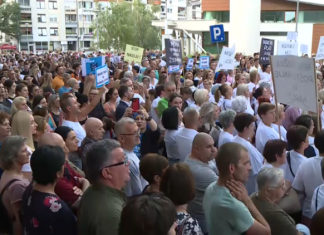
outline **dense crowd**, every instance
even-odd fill
[[[97,52],[88,55],[78,52],[31,54],[20,52],[2,53],[0,59],[0,234],[31,235],[63,234],[96,235],[108,234],[113,235],[216,235],[243,234],[252,235],[323,234],[324,206],[324,147],[323,80],[324,66],[320,60],[316,63],[320,118],[316,114],[275,102],[270,64],[259,65],[259,52],[249,57],[236,52],[235,67],[231,70],[216,71],[218,58],[210,55],[210,69],[200,70],[199,65],[199,53],[193,55],[194,63],[193,69],[187,69],[188,56],[178,71],[168,72],[164,52],[146,50],[141,64],[123,60],[123,53]],[[103,56],[109,69],[109,83],[97,90],[95,74],[82,76],[81,58]]]

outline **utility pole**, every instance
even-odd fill
[[[99,10],[96,10],[94,11],[96,15],[96,27],[97,27],[96,32],[97,36],[96,34],[97,46],[97,51],[99,51],[99,29],[98,20],[99,14]]]
[[[79,47],[80,43],[79,38],[80,33],[79,30],[79,21],[78,6],[78,0],[74,0],[76,1],[76,11],[77,25],[77,50],[79,53]]]
[[[296,15],[295,20],[296,18],[296,27],[295,31],[298,32],[298,24],[299,10],[299,0],[297,0],[297,8]]]

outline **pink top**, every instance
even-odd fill
[[[233,78],[228,75],[227,78],[227,82],[230,82],[228,83],[233,84],[234,78]]]

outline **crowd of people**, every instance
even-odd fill
[[[119,235],[239,235],[243,234],[252,235],[318,235],[324,232],[324,145],[323,114],[324,90],[322,85],[324,68],[320,60],[316,65],[320,115],[276,102],[273,89],[271,67],[267,64],[260,65],[258,52],[249,57],[236,52],[234,70],[216,71],[218,58],[210,55],[210,69],[199,69],[199,54],[194,55],[194,68],[187,70],[188,57],[184,57],[184,62],[179,71],[169,73],[165,60],[165,52],[146,50],[141,64],[123,60],[123,54],[94,52],[88,56],[104,56],[109,70],[110,83],[97,90],[96,85],[95,75],[82,76],[81,59],[87,56],[80,52],[32,54],[13,52],[0,55],[0,234],[29,235],[55,234],[60,235],[100,235],[104,234]]]

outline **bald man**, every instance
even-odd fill
[[[81,151],[82,157],[81,155],[83,166],[83,171],[85,171],[86,167],[86,163],[85,165],[86,159],[86,155],[92,144],[103,138],[104,130],[102,121],[96,118],[88,118],[85,124],[86,137],[84,139],[81,144]]]
[[[203,209],[203,199],[206,188],[212,183],[218,180],[216,167],[215,158],[217,150],[214,146],[214,142],[213,138],[209,135],[205,133],[197,133],[192,142],[191,152],[187,158],[184,163],[188,165],[190,169],[193,174],[195,181],[195,197],[188,205],[188,212],[192,217],[197,219],[204,235],[207,231],[206,221]]]
[[[64,173],[63,178],[59,179],[55,186],[55,193],[64,201],[71,207],[74,209],[74,213],[78,209],[82,194],[90,185],[89,181],[76,172],[73,168],[76,168],[73,164],[68,161],[68,155],[69,151],[63,139],[59,134],[55,133],[45,133],[41,136],[38,147],[46,145],[53,146],[57,146],[61,147],[66,154],[66,161],[64,165]]]

